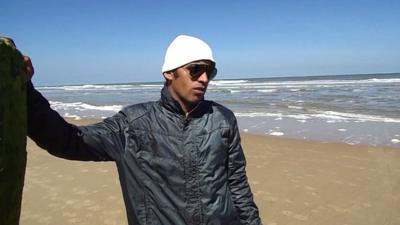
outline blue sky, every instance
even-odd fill
[[[372,73],[400,72],[400,0],[332,1],[288,1],[284,0],[276,1],[235,0],[225,1],[210,0],[200,1],[185,1],[71,0],[42,0],[28,1],[16,0],[4,2],[0,0],[2,20],[0,27],[0,34],[13,37],[21,51],[31,57],[36,69],[34,81],[38,85],[156,81],[162,81],[161,68],[165,50],[174,37],[180,34],[194,35],[208,42],[213,49],[219,70],[218,79],[262,77]]]

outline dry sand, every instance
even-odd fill
[[[353,146],[342,144],[326,143],[242,134],[242,142],[248,162],[247,169],[249,179],[264,225],[361,225],[400,224],[400,149],[363,146]],[[98,225],[127,224],[125,211],[117,173],[114,163],[101,163],[69,161],[53,157],[28,140],[28,160],[23,197],[21,217],[21,225],[30,225],[53,224],[57,225],[78,224]],[[73,123],[89,123],[94,121],[84,119]]]

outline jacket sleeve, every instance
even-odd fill
[[[125,114],[121,112],[112,117],[106,119],[102,122],[96,124],[85,126],[77,126],[68,123],[55,111],[51,109],[49,103],[33,86],[31,82],[27,82],[27,89],[28,136],[37,143],[40,147],[45,149],[51,154],[66,159],[88,161],[105,161],[118,160],[120,153],[124,148],[124,139],[123,130],[126,119]]]
[[[228,179],[230,190],[232,194],[233,201],[240,218],[242,224],[247,225],[258,225],[262,224],[259,216],[259,212],[257,207],[254,201],[253,196],[248,181],[245,168],[246,166],[246,162],[244,154],[241,146],[240,139],[240,135],[238,130],[236,118],[234,124],[232,131],[230,144],[229,149],[228,175]]]

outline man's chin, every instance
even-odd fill
[[[202,100],[204,99],[204,95],[196,95],[193,101],[193,102],[197,103]]]
[[[201,101],[204,99],[204,95],[200,96],[196,96],[194,97],[189,101],[190,105],[196,105]]]

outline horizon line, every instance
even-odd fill
[[[297,75],[279,76],[257,77],[258,76],[253,77],[241,78],[232,78],[214,79],[214,81],[234,80],[265,79],[288,79],[292,78],[309,77],[322,77],[343,76],[355,76],[382,75],[395,75],[399,74],[400,76],[400,72],[378,72],[376,73],[359,73],[337,74],[331,74],[309,75]],[[160,83],[164,82],[163,80],[161,81],[142,81],[128,82],[106,83],[81,83],[59,84],[37,85],[37,87],[42,87],[55,86],[53,87],[62,86],[70,86],[91,85],[121,85],[125,84],[152,83]]]

